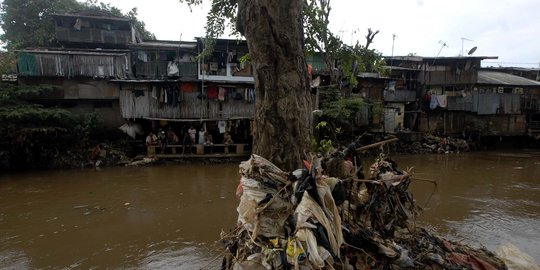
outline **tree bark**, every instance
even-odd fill
[[[284,170],[292,170],[300,168],[302,160],[306,158],[304,154],[310,150],[312,135],[311,97],[306,63],[304,54],[303,17],[303,0],[238,0],[238,13],[237,28],[246,38],[254,71],[254,75],[256,94],[256,106],[254,144],[253,153],[263,156]]]

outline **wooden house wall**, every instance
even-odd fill
[[[411,102],[416,100],[416,91],[406,90],[395,90],[393,91],[389,90],[385,90],[384,93],[384,101],[397,102]]]
[[[152,84],[128,84],[130,85],[123,86],[120,92],[120,103],[122,116],[125,118],[161,118],[174,119],[207,117],[206,102],[205,100],[201,101],[197,87],[193,88],[193,92],[188,93],[178,92],[181,99],[175,106],[161,103],[157,99],[152,97]],[[140,95],[141,89],[144,93],[144,95]]]
[[[162,104],[156,99],[152,97],[152,84],[130,84],[124,85],[120,91],[120,101],[121,113],[124,118],[155,118],[178,119],[195,119],[200,118],[209,119],[248,118],[254,117],[255,103],[248,103],[243,100],[228,100],[224,101],[201,99],[200,94],[199,86],[195,87],[192,92],[186,93],[180,93],[182,101],[178,102],[177,106]],[[140,91],[145,92],[142,96]]]
[[[481,131],[482,135],[523,135],[526,131],[527,125],[526,120],[526,116],[521,114],[517,115],[479,115],[469,112],[437,112],[439,113],[421,114],[419,120],[419,131],[432,133],[436,130],[444,131],[445,129],[448,134],[459,134],[464,130],[467,125],[472,126],[478,126],[483,127]]]
[[[521,104],[522,110],[535,111],[540,111],[540,88],[534,87],[526,87],[528,88],[524,88],[524,93],[521,97]]]
[[[242,100],[229,100],[222,103],[223,118],[238,117],[242,117],[253,118],[255,114],[255,104],[254,102],[250,103],[247,102]]]
[[[474,93],[473,96],[473,111],[478,113],[480,115],[503,114],[517,114],[521,113],[521,95],[517,94],[504,93],[500,94],[489,93],[483,94],[478,94]]]
[[[385,81],[381,80],[377,80],[360,78],[359,80],[358,78],[358,84],[357,88],[360,88],[360,92],[370,101],[375,102],[382,102],[383,100],[383,92],[385,88]]]
[[[23,77],[19,78],[19,85],[48,85],[55,86],[54,90],[37,97],[39,99],[118,99],[119,95],[119,88],[117,84],[111,83],[106,80],[100,79],[96,80],[90,79],[73,79],[41,77]]]
[[[440,62],[442,60],[437,60],[438,62],[424,62],[419,75],[419,81],[427,86],[436,85],[451,85],[474,84],[477,82],[478,77],[477,70],[480,66],[480,60],[472,60],[452,61]]]
[[[184,63],[180,62],[162,61],[151,61],[149,62],[136,62],[135,66],[135,77],[140,78],[161,79],[169,77],[177,77],[194,80],[197,78],[197,70],[198,66],[196,62],[192,62]],[[176,65],[178,68],[178,74],[170,75],[168,67],[170,63]]]
[[[222,113],[220,107],[220,102],[215,100],[213,100],[205,103],[208,109],[207,111],[208,113],[208,118],[214,118],[212,119],[222,118]]]
[[[472,95],[468,95],[466,96],[448,96],[447,101],[448,102],[447,109],[450,111],[468,111],[472,112],[473,110],[473,97]]]
[[[145,90],[145,95],[136,97],[133,90],[121,90],[119,96],[120,105],[121,113],[122,117],[127,119],[144,118],[148,118],[150,115],[149,92]]]
[[[207,101],[208,100],[199,98],[200,92],[198,84],[196,89],[195,87],[194,91],[190,93],[183,93],[183,97],[184,97],[183,101],[179,105],[181,111],[180,118],[208,118]]]
[[[435,85],[454,85],[473,84],[477,82],[477,73],[472,71],[465,71],[457,72],[453,69],[449,69],[442,71],[432,71],[422,72],[420,75],[420,82],[428,86]]]
[[[501,93],[478,93],[476,92],[471,95],[463,96],[448,96],[448,111],[463,111],[474,112],[480,115],[505,114],[520,114],[523,102],[523,98],[521,94]]]
[[[60,53],[56,54],[50,53],[20,52],[17,57],[17,67],[19,76],[63,77],[68,78],[79,77],[106,78],[127,79],[129,75],[129,61],[127,55],[120,54],[116,55],[106,54],[101,55],[99,54],[90,55],[78,54],[66,54]]]
[[[369,125],[369,105],[367,104],[365,104],[361,106],[355,116],[355,121],[356,125],[361,126],[365,126]]]

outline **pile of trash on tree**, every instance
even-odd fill
[[[227,248],[227,255],[223,258],[222,269],[438,269],[507,269],[503,261],[485,249],[477,249],[439,237],[416,225],[415,219],[420,210],[408,189],[413,178],[410,172],[400,170],[395,161],[382,155],[370,166],[368,178],[364,179],[361,169],[355,172],[352,164],[339,156],[328,159],[315,158],[304,162],[304,168],[287,173],[262,157],[253,154],[250,159],[240,164],[240,183],[237,190],[240,200],[238,207],[238,225],[234,230],[222,236],[221,243]],[[340,179],[332,176],[344,173],[350,177]]]

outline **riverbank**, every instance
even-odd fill
[[[146,154],[146,147],[142,146],[140,142],[121,139],[102,143],[79,141],[65,138],[65,131],[59,130],[52,130],[44,131],[40,130],[37,134],[44,134],[31,140],[43,140],[32,144],[27,142],[14,146],[10,150],[6,145],[0,152],[0,169],[4,170],[37,169],[68,169],[123,166],[145,166],[165,164],[209,164],[236,163],[248,159],[244,157],[229,157],[217,158],[213,157],[189,156],[178,158],[155,158]],[[531,139],[527,142],[526,138],[510,138],[488,137],[482,141],[468,141],[458,138],[436,136],[427,134],[420,140],[415,141],[407,140],[402,135],[399,141],[385,145],[380,148],[369,149],[360,154],[364,157],[376,157],[381,153],[393,156],[416,154],[448,154],[479,151],[503,147],[508,150],[522,148],[514,148],[520,146],[529,146],[538,147],[538,141]],[[370,136],[359,137],[353,144],[359,147],[396,136]],[[348,148],[344,142],[341,149]]]

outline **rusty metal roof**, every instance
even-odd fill
[[[141,43],[131,44],[128,46],[131,48],[160,48],[167,49],[165,48],[172,49],[196,49],[196,42],[191,42],[169,41],[165,41],[157,40],[155,41],[145,41]]]
[[[51,17],[56,18],[66,17],[79,18],[93,19],[100,20],[116,21],[121,22],[131,22],[131,20],[126,18],[114,16],[98,16],[94,15],[74,14],[52,14]]]
[[[494,71],[482,70],[478,70],[478,76],[477,83],[480,84],[503,85],[514,86],[540,86],[540,82],[532,80],[522,77],[506,73]]]

